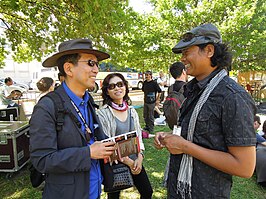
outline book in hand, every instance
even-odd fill
[[[114,152],[110,157],[109,159],[105,159],[104,161],[105,163],[110,162],[112,163],[113,161],[118,160],[124,157],[134,154],[138,154],[140,151],[139,139],[138,139],[136,131],[132,131],[130,132],[118,135],[114,137],[109,138],[101,141],[103,142],[107,142],[112,141],[116,143],[116,148],[117,148]]]

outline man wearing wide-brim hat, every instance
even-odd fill
[[[253,126],[253,120],[256,109],[253,101],[250,95],[239,85],[235,81],[228,77],[226,68],[231,65],[232,57],[227,44],[222,43],[221,35],[217,27],[212,24],[204,24],[192,29],[183,35],[182,39],[178,43],[172,50],[175,53],[182,53],[181,60],[184,64],[187,70],[187,74],[196,77],[186,84],[184,92],[186,99],[181,107],[181,113],[179,121],[181,126],[181,136],[159,132],[155,137],[155,144],[158,149],[165,147],[171,153],[167,188],[168,192],[168,199],[187,198],[199,199],[218,198],[230,198],[230,193],[232,185],[232,175],[248,178],[252,176],[254,169],[256,156],[255,151],[256,139]]]
[[[96,117],[93,100],[91,96],[86,90],[94,86],[96,76],[98,72],[98,61],[109,58],[108,54],[100,51],[93,48],[91,39],[76,39],[64,42],[59,45],[59,52],[46,59],[43,63],[43,67],[51,67],[58,66],[59,71],[64,75],[65,81],[54,92],[61,100],[64,110],[60,112],[57,108],[60,107],[48,96],[43,96],[35,107],[30,122],[30,144],[31,160],[34,167],[39,171],[46,174],[45,185],[43,193],[43,198],[93,199],[100,198],[102,177],[99,163],[99,159],[108,158],[114,151],[113,143],[103,143],[96,141],[105,138],[97,117]],[[59,114],[64,115],[60,117]],[[57,127],[61,125],[60,129]]]

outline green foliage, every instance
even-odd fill
[[[14,57],[16,61],[29,61],[33,58],[40,60],[45,56],[54,51],[58,43],[71,38],[81,38],[88,37],[93,39],[96,47],[104,46],[107,50],[108,46],[112,50],[114,40],[116,40],[115,35],[120,34],[128,29],[129,23],[125,23],[124,19],[128,17],[126,5],[127,5],[127,1],[110,0],[92,1],[76,1],[68,0],[50,1],[44,0],[22,1],[16,1],[4,0],[0,2],[0,19],[5,25],[4,29],[4,34],[1,35],[1,38],[7,38],[8,42],[6,42],[14,53]],[[4,54],[0,52],[1,56]]]
[[[138,68],[143,71],[148,69],[159,70],[167,70],[171,63],[178,60],[179,56],[172,53],[171,49],[177,42],[182,34],[194,27],[203,23],[214,23],[220,29],[224,42],[229,42],[234,53],[233,69],[242,71],[249,70],[265,70],[266,28],[265,18],[266,4],[264,0],[204,0],[200,1],[196,0],[149,0],[155,11],[149,14],[140,14],[133,11],[128,5],[128,1],[110,0],[82,0],[78,1],[68,0],[49,1],[45,0],[31,0],[27,1],[3,0],[0,3],[0,21],[5,23],[4,34],[0,35],[1,40],[9,45],[8,51],[13,51],[15,60],[19,62],[35,59],[40,60],[55,50],[58,43],[71,38],[90,38],[95,42],[95,46],[110,53],[112,63],[122,67]],[[1,44],[0,59],[0,65],[7,53],[3,49]]]

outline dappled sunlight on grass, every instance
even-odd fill
[[[163,177],[163,172],[152,172],[150,175],[154,177],[162,179]]]
[[[23,194],[24,196],[27,190],[27,188],[24,189],[19,191],[14,192],[12,195],[11,195],[5,198],[8,199],[18,199],[22,198]]]

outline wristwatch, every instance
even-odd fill
[[[138,152],[141,154],[143,158],[145,157],[144,154],[144,152],[142,151]]]

